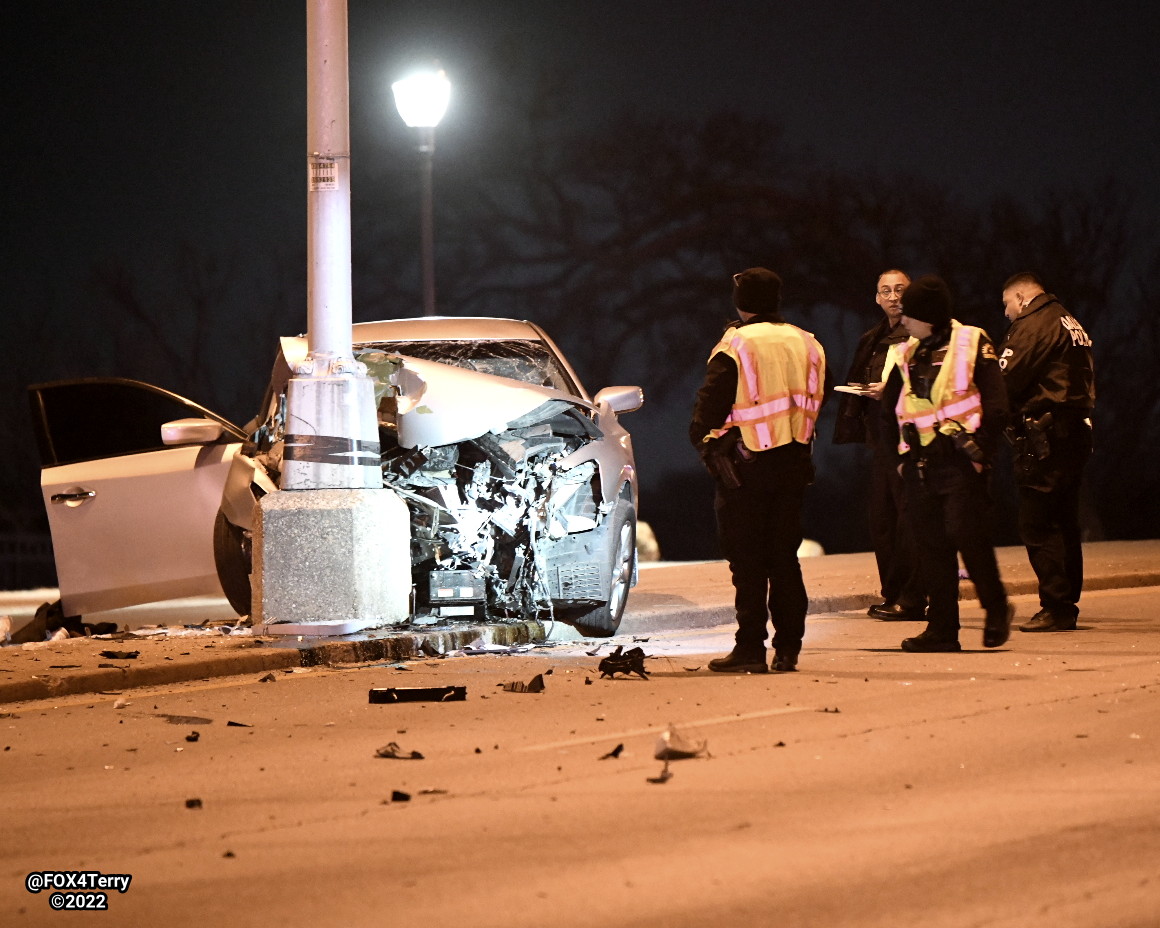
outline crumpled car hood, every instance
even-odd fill
[[[561,408],[586,408],[584,404],[557,390],[437,362],[383,353],[383,361],[377,362],[363,355],[372,375],[380,384],[384,379],[399,392],[395,400],[399,445],[408,448],[444,446],[477,438],[489,432],[501,432],[520,420],[546,419]],[[543,406],[542,415],[535,415]]]

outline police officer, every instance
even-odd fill
[[[902,294],[902,320],[912,338],[894,349],[894,364],[883,391],[883,433],[898,442],[907,513],[918,548],[924,588],[929,595],[926,630],[902,642],[902,650],[918,652],[959,652],[958,552],[961,556],[986,614],[983,638],[985,647],[998,647],[1008,640],[1011,612],[985,522],[988,500],[986,471],[1007,418],[1007,397],[994,348],[983,329],[961,324],[951,317],[952,296],[941,277],[929,276],[917,278]]]
[[[808,600],[797,555],[802,539],[801,516],[804,491],[814,478],[811,453],[817,415],[823,398],[825,375],[825,351],[812,335],[784,321],[780,314],[781,278],[766,268],[752,268],[734,275],[733,299],[739,320],[731,324],[711,352],[703,385],[697,395],[688,435],[716,482],[715,506],[720,544],[731,570],[738,627],[732,653],[708,663],[713,672],[765,673],[767,623],[773,621],[774,672],[795,671],[803,639]]]
[[[868,507],[870,535],[876,559],[883,601],[868,608],[868,615],[884,620],[920,620],[925,616],[926,596],[922,590],[914,544],[903,511],[904,501],[902,479],[898,472],[896,447],[880,438],[880,399],[890,348],[910,338],[902,322],[902,293],[910,282],[909,276],[899,269],[884,271],[878,278],[875,299],[884,314],[882,320],[860,337],[847,377],[848,383],[867,385],[866,394],[843,393],[840,400],[834,434],[834,444],[865,443],[871,455]]]
[[[1002,293],[1005,313],[1011,324],[1001,347],[1000,360],[1012,412],[1015,477],[1019,495],[1018,527],[1038,582],[1041,610],[1019,629],[1028,632],[1075,630],[1083,581],[1083,558],[1079,520],[1079,493],[1083,470],[1092,450],[1091,416],[1096,398],[1091,340],[1081,325],[1032,273],[1019,273],[1007,280]]]

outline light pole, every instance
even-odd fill
[[[435,129],[446,110],[450,95],[450,83],[442,69],[416,73],[392,84],[396,107],[407,126],[419,129],[419,145],[421,180],[421,268],[424,314],[430,316],[435,313],[433,188],[432,177]]]

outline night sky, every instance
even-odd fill
[[[473,2],[353,0],[350,5],[353,161],[384,158],[406,132],[391,103],[389,85],[411,60],[438,56],[455,86],[452,105],[438,135],[448,158],[489,116],[473,106],[487,51],[499,40],[510,41],[567,77],[571,112],[578,121],[598,120],[623,108],[691,117],[728,108],[783,121],[789,140],[837,167],[904,169],[952,185],[968,198],[1004,191],[1021,194],[1113,175],[1155,202],[1160,191],[1153,159],[1160,142],[1158,15],[1152,3],[978,2],[743,2],[496,0]],[[43,259],[59,270],[187,235],[253,243],[304,223],[305,4],[279,0],[202,0],[191,2],[41,2],[22,5],[6,29],[6,133],[18,175],[6,184],[5,276],[24,274]],[[354,212],[375,209],[354,190]]]
[[[483,87],[498,80],[486,63],[500,45],[564,77],[567,120],[593,127],[625,110],[689,120],[724,111],[767,117],[784,125],[787,141],[816,161],[843,169],[907,172],[950,187],[968,203],[1003,193],[1030,199],[1042,191],[1115,178],[1143,204],[1160,202],[1155,153],[1160,147],[1159,15],[1153,2],[920,2],[916,0],[790,2],[646,0],[480,0],[476,2],[349,0],[354,222],[383,208],[358,187],[358,177],[385,173],[390,160],[412,156],[411,137],[395,111],[388,86],[413,62],[438,58],[454,85],[451,107],[438,132],[438,161],[471,157],[473,142],[492,125]],[[3,66],[9,156],[5,200],[6,233],[0,267],[8,306],[52,292],[85,315],[85,282],[94,264],[111,259],[158,266],[181,240],[255,259],[277,252],[298,253],[305,241],[305,3],[288,0],[39,0],[8,15]],[[55,331],[45,331],[28,349],[49,380],[62,349]],[[287,333],[305,328],[305,292],[301,316],[284,327]],[[398,273],[414,276],[413,253]]]

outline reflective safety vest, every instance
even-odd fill
[[[930,445],[937,433],[951,434],[959,429],[952,422],[971,434],[980,427],[982,416],[981,396],[974,380],[974,368],[982,329],[952,320],[950,338],[942,366],[932,385],[930,399],[918,397],[912,392],[909,373],[909,359],[920,340],[913,338],[893,346],[891,353],[904,383],[895,409],[900,429],[899,453],[907,452],[910,446],[901,436],[902,427],[908,423],[915,423],[922,446]]]
[[[730,328],[711,352],[710,359],[721,351],[736,361],[738,372],[737,391],[732,409],[723,426],[710,432],[708,437],[718,438],[734,427],[739,428],[746,449],[762,451],[788,444],[793,441],[807,443],[812,439],[824,391],[825,353],[812,334],[786,323],[754,323]]]

